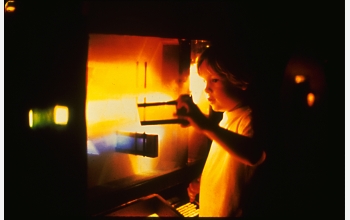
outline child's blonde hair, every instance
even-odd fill
[[[246,55],[245,52],[240,49],[233,49],[233,51],[227,51],[226,48],[224,49],[215,48],[215,46],[211,46],[204,51],[201,55],[198,60],[198,69],[205,59],[211,68],[219,74],[226,77],[234,86],[242,90],[246,90],[252,79],[252,75],[253,71],[249,64],[248,65],[249,59]],[[198,71],[199,75],[201,73]]]

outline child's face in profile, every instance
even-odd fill
[[[231,110],[237,106],[241,102],[238,98],[234,93],[234,85],[228,81],[228,79],[224,76],[220,75],[211,68],[208,64],[205,59],[198,69],[200,75],[204,80],[206,85],[204,90],[207,96],[207,99],[212,107],[214,111],[222,112]]]

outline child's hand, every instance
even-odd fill
[[[189,125],[193,126],[198,129],[201,130],[203,129],[210,124],[210,122],[208,118],[202,113],[198,107],[193,101],[191,96],[189,95],[181,95],[177,100],[177,111],[175,115],[180,119],[182,119],[188,122],[189,123],[183,123],[182,126],[185,127],[189,126]]]
[[[194,202],[197,194],[199,193],[200,185],[200,179],[198,178],[194,180],[190,183],[188,188],[187,189],[188,194],[190,201],[190,202]]]

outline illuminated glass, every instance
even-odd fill
[[[88,156],[88,187],[90,187],[136,175],[151,176],[169,172],[186,164],[188,152],[189,128],[183,128],[177,124],[161,124],[143,125],[142,121],[168,120],[177,119],[175,104],[146,107],[138,105],[142,103],[167,102],[176,100],[180,94],[189,94],[190,73],[189,64],[184,64],[190,54],[185,55],[178,39],[121,35],[99,34],[90,34],[86,78],[87,76],[86,111],[87,152]],[[149,154],[139,153],[145,143],[149,144],[158,138],[158,154]],[[209,106],[202,89],[199,88],[199,102],[205,105],[204,112],[209,113]],[[208,45],[208,41],[197,41],[201,51]],[[138,136],[146,133],[146,140]],[[193,82],[204,82],[200,79],[194,79]],[[187,43],[185,47],[193,47]],[[199,57],[197,53],[193,58]],[[200,85],[192,85],[193,88]],[[124,135],[129,133],[133,136]]]
[[[204,90],[205,85],[203,79],[198,75],[197,70],[197,63],[193,63],[190,67],[190,89],[193,99],[194,103],[198,104]]]
[[[204,92],[205,86],[205,84],[203,80],[198,74],[198,65],[197,67],[198,60],[202,52],[204,52],[205,48],[211,47],[210,46],[210,42],[205,40],[192,40],[191,45],[191,57],[189,85],[190,92],[193,100],[198,106],[204,114],[209,114],[209,104],[207,100],[207,98]]]
[[[55,125],[66,125],[68,121],[68,108],[69,107],[56,105],[54,108],[38,109],[39,108],[30,109],[28,116],[29,116],[29,126],[34,129],[34,128],[45,127]]]
[[[30,110],[29,113],[29,126],[32,127],[33,127],[33,110]]]
[[[69,117],[68,108],[69,107],[63,106],[56,105],[54,109],[54,118],[55,124],[66,125],[68,121],[68,115]]]
[[[29,124],[31,128],[36,128],[48,126],[53,123],[53,114],[52,109],[48,108],[50,109],[31,109],[29,112]]]
[[[88,140],[87,143],[87,153],[90,154],[99,155],[99,153],[94,144],[91,140]]]

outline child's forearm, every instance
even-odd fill
[[[256,144],[253,138],[247,137],[233,132],[223,128],[218,125],[211,124],[210,126],[206,126],[202,131],[206,136],[217,143],[231,154],[235,156],[237,160],[247,165],[253,166],[261,163],[265,158],[265,152],[258,146]]]

